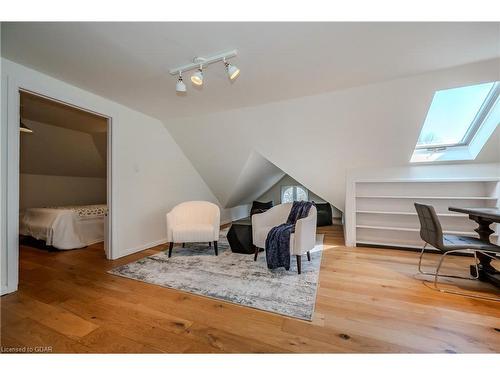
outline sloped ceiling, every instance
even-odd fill
[[[339,208],[344,206],[346,170],[351,168],[407,165],[434,90],[499,79],[499,54],[500,36],[498,23],[78,23],[2,23],[2,56],[111,99],[161,120],[223,205],[235,205],[255,195],[260,186],[251,182],[275,175],[269,163],[288,174]],[[195,55],[211,54],[234,48],[240,51],[234,63],[241,68],[242,74],[235,83],[229,83],[221,65],[211,66],[206,70],[206,84],[202,90],[189,89],[187,96],[177,96],[174,89],[175,78],[168,75],[168,69],[187,62]],[[499,133],[498,129],[479,155],[478,161],[499,160]],[[257,169],[268,171],[258,176]]]
[[[407,166],[433,95],[436,90],[483,82],[500,80],[500,59],[439,71],[418,76],[296,99],[195,117],[169,120],[165,124],[213,191],[229,192],[237,186],[236,177],[252,152],[257,152],[277,167],[340,209],[344,208],[346,171],[353,168],[369,167]],[[497,129],[474,162],[500,162],[500,130]],[[212,148],[208,158],[202,150],[205,144],[219,144],[217,148]],[[224,186],[219,187],[222,180]]]
[[[93,135],[87,133],[27,120],[26,125],[33,130],[32,134],[21,133],[20,172],[29,174],[82,177],[95,177],[106,178],[106,133],[97,133]]]
[[[237,181],[228,199],[219,201],[225,202],[225,207],[234,207],[243,204],[249,203],[255,200],[274,185],[285,176],[285,173],[257,152],[252,152],[244,165]]]
[[[73,107],[69,105],[27,92],[23,92],[20,97],[21,105],[21,118],[67,129],[74,130],[91,134],[100,133],[105,133],[107,130],[107,119],[101,116]]]
[[[38,96],[23,92],[21,96],[21,116],[23,123],[33,130],[32,134],[21,133],[20,173],[44,175],[106,178],[107,138],[107,120],[102,117]]]

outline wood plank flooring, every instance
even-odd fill
[[[468,352],[500,352],[500,304],[437,292],[416,273],[418,253],[395,250],[367,248],[348,248],[344,246],[342,226],[335,225],[319,229],[325,236],[325,250],[322,261],[315,315],[311,323],[115,276],[105,273],[109,269],[160,251],[164,247],[160,246],[114,261],[106,261],[101,244],[78,250],[52,253],[24,246],[20,252],[20,291],[1,298],[1,347],[51,347],[52,352],[187,353],[275,353],[327,353],[436,352],[445,353]],[[462,257],[453,257],[448,265],[449,272],[465,272],[470,259]],[[468,287],[483,288],[480,283],[474,282]],[[437,259],[436,255],[430,255],[428,264]]]

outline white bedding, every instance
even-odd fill
[[[53,208],[30,208],[21,212],[20,217],[20,234],[33,237],[40,240],[44,240],[48,246],[52,246],[62,250],[81,248],[104,240],[104,218],[107,212],[106,205],[94,205],[90,206],[55,207]]]

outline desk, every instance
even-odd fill
[[[475,230],[478,234],[481,240],[490,242],[490,235],[495,232],[489,227],[493,223],[500,223],[500,209],[496,208],[471,208],[449,207],[450,212],[451,211],[468,214],[470,219],[478,223],[478,226]],[[491,258],[479,253],[477,253],[480,262],[479,267],[479,280],[488,281],[500,288],[500,271],[499,271],[491,265]],[[471,274],[475,277],[475,268],[471,266]]]

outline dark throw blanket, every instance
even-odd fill
[[[268,269],[274,269],[279,267],[283,267],[288,271],[290,267],[290,236],[294,231],[297,220],[307,217],[313,204],[311,202],[304,201],[294,202],[286,223],[281,224],[271,229],[266,239],[266,258]]]

